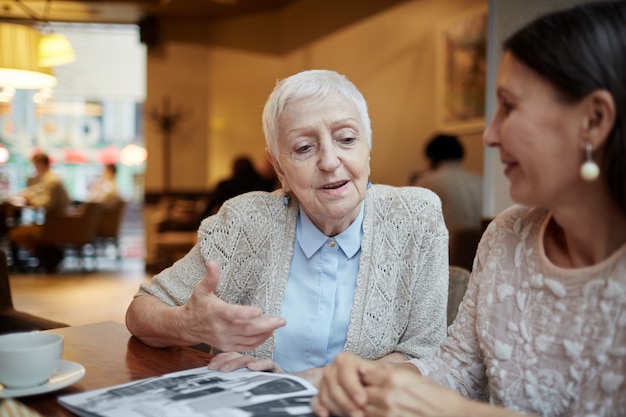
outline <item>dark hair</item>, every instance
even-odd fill
[[[426,157],[431,161],[433,168],[437,167],[440,162],[448,160],[459,160],[463,158],[464,154],[464,149],[457,136],[446,134],[437,134],[431,138],[425,150]]]
[[[105,167],[107,169],[115,176],[117,171],[117,167],[116,164],[110,163],[111,164],[106,164]]]
[[[570,100],[579,100],[596,90],[607,90],[613,97],[616,107],[616,117],[614,126],[606,142],[604,153],[599,162],[607,183],[612,198],[622,210],[626,213],[626,177],[623,167],[626,161],[626,1],[604,1],[575,6],[547,14],[528,24],[515,33],[504,42],[504,49],[514,55],[520,61],[550,82]]]
[[[42,152],[38,152],[33,155],[31,159],[32,163],[41,163],[46,166],[50,166],[50,160],[48,155]]]
[[[235,158],[232,164],[232,169],[234,177],[247,177],[251,175],[257,175],[256,170],[253,164],[251,159],[247,156],[240,156]]]

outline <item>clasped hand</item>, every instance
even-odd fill
[[[318,396],[313,399],[312,406],[317,416],[323,417],[336,416],[365,417],[380,417],[457,416],[462,414],[467,402],[457,394],[421,376],[413,364],[379,363],[362,359],[352,353],[341,353],[325,370],[320,384]]]
[[[286,324],[285,318],[275,316],[263,316],[262,310],[257,307],[231,304],[225,302],[214,294],[220,279],[220,266],[214,261],[207,261],[207,275],[195,287],[189,300],[182,308],[182,314],[180,318],[180,328],[184,329],[186,340],[196,340],[210,345],[224,352],[245,352],[253,350],[267,340],[275,330]]]

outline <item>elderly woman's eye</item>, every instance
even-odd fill
[[[343,137],[339,139],[339,142],[343,144],[348,145],[354,143],[357,139],[357,137],[351,136],[346,136],[348,137]]]
[[[304,154],[308,152],[312,149],[312,145],[304,145],[296,148],[295,151],[298,154]]]

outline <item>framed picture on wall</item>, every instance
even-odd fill
[[[437,29],[437,55],[436,59],[437,83],[437,121],[438,129],[460,133],[470,133],[482,131],[484,127],[486,72],[486,65],[487,9],[483,7],[443,22]]]

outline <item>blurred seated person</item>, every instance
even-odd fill
[[[126,312],[126,324],[132,334],[153,347],[207,345],[219,352],[209,364],[210,369],[228,371],[240,368],[262,371],[297,373],[315,384],[324,369],[340,351],[348,351],[375,361],[396,361],[432,355],[445,335],[448,278],[447,235],[438,197],[429,190],[413,187],[397,187],[369,184],[372,132],[366,101],[354,84],[333,70],[306,70],[278,82],[262,111],[267,153],[283,186],[274,192],[252,191],[225,201],[216,214],[202,220],[196,244],[184,257],[154,277],[150,283],[143,284]]]
[[[116,177],[117,168],[115,164],[105,164],[102,174],[89,188],[88,201],[97,202],[103,204],[104,209],[106,209],[116,205],[121,199],[117,188]]]
[[[407,184],[409,186],[414,186],[415,183],[420,177],[423,173],[423,171],[415,170],[417,171],[414,171],[410,172],[408,177]]]
[[[196,211],[199,202],[188,200],[177,200],[172,203],[164,219],[160,220],[157,226],[158,232],[181,231],[196,231],[204,218],[216,213],[225,201],[231,198],[250,191],[273,191],[276,187],[277,177],[272,175],[264,168],[263,176],[255,169],[251,159],[246,156],[239,156],[232,162],[232,176],[219,182],[213,192],[209,195],[206,203],[201,211]]]
[[[71,200],[60,176],[51,170],[49,156],[42,152],[35,153],[31,160],[36,172],[36,176],[29,178],[29,185],[22,191],[11,198],[16,204],[45,209],[46,213],[65,212],[71,204]]]
[[[232,173],[230,178],[220,181],[211,195],[208,203],[201,217],[201,220],[210,215],[215,214],[224,202],[231,198],[250,191],[274,191],[274,182],[269,183],[258,173],[249,157],[245,156],[240,156],[235,159],[232,164]]]
[[[261,190],[268,191],[272,191],[281,188],[280,180],[273,167],[269,158],[264,158],[264,160],[258,171],[264,183],[263,189]]]
[[[60,176],[51,170],[49,155],[40,152],[33,155],[31,161],[36,171],[35,176],[28,187],[10,199],[12,201],[25,206],[36,208],[44,208],[46,217],[65,213],[71,205],[71,200]],[[41,261],[48,264],[58,264],[63,256],[57,248],[38,246],[37,241],[41,234],[42,224],[19,224],[9,230],[8,235],[11,247],[14,266],[23,269],[18,254],[18,247],[26,248]]]
[[[463,168],[462,162],[464,155],[464,148],[457,136],[444,134],[436,134],[428,143],[425,149],[425,154],[430,164],[430,170],[421,173],[412,185],[428,188],[436,193],[441,198],[444,219],[449,230],[460,228],[469,228],[480,229],[482,214],[482,177]]]
[[[230,198],[252,191],[273,191],[276,187],[277,178],[265,172],[263,176],[256,170],[251,159],[247,156],[240,156],[233,160],[230,177],[219,182],[209,197],[204,209],[198,214],[195,210],[195,205],[193,201],[185,200],[174,201],[165,219],[158,223],[158,232],[175,231],[196,231],[204,218],[216,213],[223,203]]]

